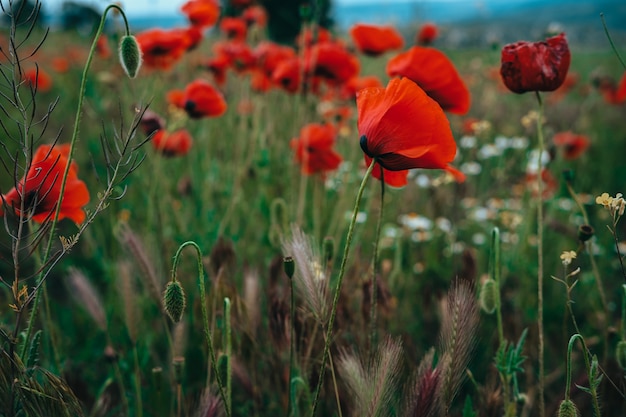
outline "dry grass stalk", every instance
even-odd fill
[[[123,302],[125,322],[129,336],[134,345],[136,344],[138,336],[138,329],[139,315],[137,303],[138,297],[132,274],[132,267],[128,261],[120,261],[117,266],[117,274],[116,278],[118,290],[121,295]]]
[[[318,250],[314,246],[312,240],[298,227],[293,224],[290,238],[283,240],[282,246],[284,255],[292,257],[295,261],[296,271],[294,278],[296,292],[303,298],[313,314],[320,323],[326,322],[328,311],[328,278],[325,273]]]
[[[440,368],[442,373],[440,381],[439,397],[442,412],[445,416],[466,374],[465,370],[469,362],[470,356],[475,343],[475,335],[479,320],[478,307],[472,286],[465,281],[458,280],[449,291],[443,310],[441,337],[440,342],[442,355]]]
[[[153,264],[140,237],[133,232],[128,225],[125,224],[120,227],[118,238],[123,245],[130,250],[130,251],[141,271],[142,275],[147,283],[148,290],[152,296],[163,309],[161,292],[163,287],[162,281],[160,277],[157,273]]]
[[[180,321],[174,324],[173,339],[173,348],[172,357],[184,357],[187,343],[187,326],[184,321]]]
[[[92,318],[101,330],[106,332],[107,328],[107,322],[105,310],[100,296],[98,292],[84,274],[83,272],[75,268],[70,268],[66,281],[69,287],[71,296],[75,301],[83,306],[85,310]]]
[[[359,416],[375,417],[392,415],[394,407],[395,393],[398,386],[400,372],[400,362],[402,351],[401,343],[388,338],[379,347],[375,357],[366,365],[355,355],[344,352],[337,361],[341,377],[348,387],[355,408],[350,415]]]

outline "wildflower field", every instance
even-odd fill
[[[451,49],[438,46],[439,26],[427,23],[411,33],[389,26],[357,24],[344,34],[317,25],[315,6],[301,9],[302,29],[289,45],[272,42],[267,31],[268,11],[251,1],[229,1],[228,14],[217,0],[189,0],[179,12],[189,18],[187,28],[134,30],[120,5],[108,5],[92,34],[48,30],[38,24],[38,13],[18,6],[27,2],[1,0],[6,25],[0,35],[0,285],[0,417],[37,416],[191,416],[626,416],[626,232],[624,220],[626,180],[626,49],[607,35],[605,48],[592,50],[569,45],[565,31],[483,49]]]

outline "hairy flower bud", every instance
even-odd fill
[[[578,410],[574,403],[571,400],[567,399],[561,402],[557,415],[557,417],[579,417],[580,415]]]
[[[126,35],[121,39],[119,51],[120,62],[124,70],[130,78],[135,78],[142,64],[142,54],[137,41],[135,37],[131,35]]]
[[[489,278],[483,284],[480,290],[479,298],[480,304],[481,309],[488,314],[492,314],[495,310],[497,306],[498,289],[496,283],[493,279]]]
[[[168,283],[164,293],[164,302],[165,310],[170,317],[175,322],[180,322],[186,303],[184,291],[179,281],[174,280]]]

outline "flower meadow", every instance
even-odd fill
[[[301,8],[302,29],[289,45],[268,38],[268,11],[253,1],[188,0],[179,11],[189,22],[184,28],[133,30],[120,4],[108,5],[91,35],[49,30],[39,25],[39,2],[31,12],[20,1],[1,1],[7,29],[0,34],[0,217],[0,416],[176,416],[626,416],[626,232],[624,224],[626,177],[626,66],[608,28],[605,50],[590,50],[568,43],[567,30],[481,49],[446,49],[437,38],[447,27],[424,21],[416,30],[360,23],[343,33],[317,25],[315,6]]]

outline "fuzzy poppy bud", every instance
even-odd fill
[[[561,402],[557,415],[557,417],[579,417],[579,412],[577,408],[571,400],[567,399]]]
[[[501,52],[501,68],[500,72],[504,83],[509,90],[519,94],[530,91],[554,91],[563,84],[569,68],[571,56],[565,34],[562,33],[558,35],[539,42],[531,42],[521,41],[505,45]]]
[[[124,70],[131,79],[137,75],[142,63],[142,54],[137,41],[135,37],[131,35],[126,35],[121,39],[119,51],[120,62]]]
[[[585,242],[589,240],[593,237],[594,233],[594,228],[591,226],[586,224],[582,224],[584,225],[579,226],[578,233],[578,237],[581,242]]]
[[[179,281],[175,280],[168,283],[164,293],[164,302],[165,310],[170,317],[175,322],[180,322],[186,303],[184,291]]]
[[[496,282],[493,279],[489,278],[483,284],[480,290],[479,298],[481,309],[488,314],[492,314],[495,310],[497,306],[497,299],[498,295],[497,292],[498,290]]]
[[[626,370],[626,340],[621,340],[623,341],[618,342],[616,349],[616,358],[618,363],[622,370]]]
[[[283,258],[283,266],[285,273],[288,277],[290,279],[292,279],[294,275],[295,271],[295,263],[294,259],[290,256],[288,256]]]

